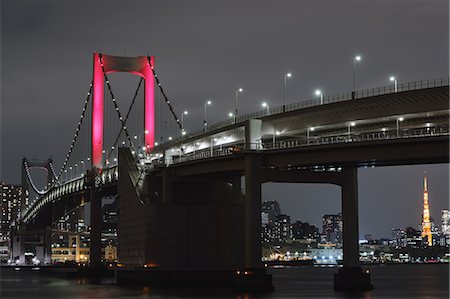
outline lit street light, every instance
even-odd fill
[[[183,113],[181,115],[181,124],[182,132],[184,132],[184,115],[188,115],[188,111],[183,111]]]
[[[394,82],[394,91],[396,94],[397,90],[397,79],[393,76],[391,76],[390,79],[391,82]]]
[[[402,117],[400,117],[396,119],[396,124],[397,138],[401,137],[400,136],[399,132],[400,126],[400,122],[404,121],[404,118]]]
[[[353,91],[352,96],[353,100],[355,98],[356,84],[356,63],[360,61],[362,59],[360,55],[355,55],[353,58]]]
[[[265,102],[264,102],[261,104],[263,108],[266,108],[266,114],[269,115],[269,109],[270,109],[269,105]]]
[[[354,127],[356,125],[355,122],[350,122],[348,125],[348,135],[349,139],[351,135],[351,127]]]
[[[229,118],[233,118],[234,116],[235,115],[231,112],[229,112],[228,115]]]
[[[211,105],[212,103],[212,101],[210,100],[208,100],[204,102],[204,131],[206,131],[207,125],[207,105]]]
[[[293,75],[290,73],[286,73],[284,76],[284,97],[283,112],[287,111],[286,110],[287,98],[287,78],[289,78]]]
[[[316,90],[315,93],[315,95],[320,97],[320,104],[323,105],[323,92],[322,94],[321,90]]]
[[[234,116],[235,122],[237,121],[238,111],[239,98],[239,94],[243,92],[243,89],[241,88],[236,88],[235,91],[235,99],[236,101],[235,112]]]
[[[311,132],[314,131],[315,128],[313,127],[308,127],[307,130],[307,144],[309,144],[310,130]]]

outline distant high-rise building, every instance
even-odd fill
[[[276,201],[264,201],[262,204],[262,218],[265,220],[269,223],[273,223],[277,220],[277,216],[281,214],[280,206],[278,202]]]
[[[283,242],[291,238],[291,227],[290,216],[284,215],[285,214],[282,214],[278,215],[275,221],[274,232],[274,239],[280,242]]]
[[[404,247],[406,246],[406,234],[405,230],[398,228],[393,228],[391,232],[392,232],[392,238],[393,246]]]
[[[326,241],[331,242],[337,244],[342,244],[342,215],[340,212],[339,214],[335,214],[323,215],[322,219],[323,225],[323,233],[326,237]]]
[[[292,224],[292,238],[297,240],[310,238],[311,239],[315,239],[319,237],[318,230],[316,226],[312,225],[307,222],[301,222],[299,220]]]
[[[449,211],[448,209],[444,209],[443,211],[442,209],[442,228],[441,226],[442,232],[443,234],[449,236],[450,234],[450,216]]]
[[[0,240],[5,240],[8,236],[12,225],[19,219],[21,210],[25,201],[27,201],[27,197],[23,190],[22,186],[16,185],[6,184],[0,181]]]
[[[431,228],[430,216],[429,203],[428,197],[427,182],[427,178],[425,174],[424,179],[424,187],[423,202],[423,206],[422,227],[422,238],[426,237],[428,246],[432,246],[433,244]]]

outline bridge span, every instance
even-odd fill
[[[261,262],[261,184],[267,182],[312,183],[328,183],[340,186],[343,218],[343,254],[344,266],[335,277],[335,289],[371,289],[370,276],[359,267],[358,228],[358,192],[357,169],[361,167],[371,167],[449,162],[449,99],[448,79],[401,85],[395,93],[391,88],[373,89],[326,98],[322,103],[318,100],[289,105],[283,110],[279,107],[257,112],[204,128],[197,133],[185,134],[154,146],[150,151],[147,146],[135,147],[123,144],[118,150],[117,161],[108,161],[99,174],[96,168],[68,181],[55,184],[41,195],[21,216],[23,229],[45,228],[67,211],[91,201],[91,265],[100,265],[100,219],[101,197],[107,194],[117,194],[119,199],[118,244],[119,262],[123,266],[118,273],[118,280],[141,279],[159,281],[168,278],[177,281],[185,278],[216,281],[223,280],[252,285],[271,285],[271,278],[267,275]]]

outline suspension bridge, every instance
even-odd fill
[[[449,78],[412,82],[357,91],[270,108],[244,115],[238,115],[220,123],[208,125],[196,132],[186,132],[156,72],[154,57],[120,57],[94,53],[93,75],[72,141],[59,171],[55,171],[51,160],[39,163],[23,159],[23,182],[30,192],[30,203],[21,215],[20,231],[44,229],[68,212],[91,201],[91,266],[101,264],[100,232],[101,222],[101,198],[108,195],[117,195],[119,199],[118,241],[119,261],[123,266],[119,279],[140,279],[142,272],[154,268],[165,275],[151,274],[152,279],[186,279],[186,271],[191,271],[191,278],[224,280],[249,285],[272,285],[261,263],[261,184],[266,182],[329,183],[341,186],[342,196],[344,266],[335,277],[335,289],[370,288],[370,276],[359,267],[358,229],[357,168],[362,167],[435,163],[448,163],[449,119]],[[120,99],[116,98],[108,75],[114,72],[127,72],[141,77],[129,107],[120,109]],[[47,185],[42,189],[38,189],[29,170],[37,167],[47,170]]]

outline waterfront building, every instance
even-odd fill
[[[269,223],[273,223],[277,220],[277,216],[281,214],[280,204],[276,201],[264,201],[262,204],[262,210],[261,208],[262,213],[262,217]]]
[[[441,211],[442,219],[442,224],[441,229],[443,234],[449,236],[450,234],[450,216],[449,211],[448,209],[444,209]]]
[[[322,219],[323,227],[323,235],[324,235],[327,242],[330,242],[336,244],[342,244],[342,232],[343,228],[342,219],[342,214],[340,213],[338,214],[333,214],[323,215]]]
[[[291,227],[290,216],[289,216],[283,214],[276,216],[274,235],[274,239],[279,242],[284,242],[290,239],[291,239]]]
[[[9,232],[11,231],[11,227],[16,223],[19,217],[21,211],[28,202],[28,198],[26,193],[20,185],[16,185],[8,184],[0,182],[0,240],[9,240]]]
[[[291,229],[292,233],[292,237],[294,240],[309,239],[315,239],[319,238],[319,234],[318,229],[316,226],[312,225],[307,222],[302,222],[298,220],[296,222],[292,224],[292,228]]]

